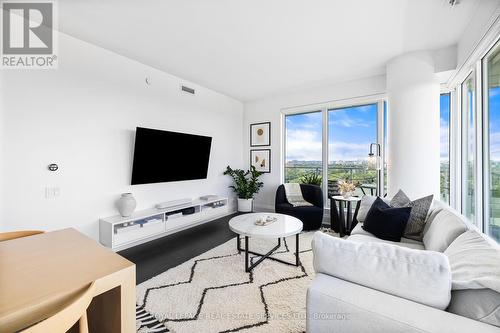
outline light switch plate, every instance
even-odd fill
[[[46,187],[45,190],[45,198],[48,199],[52,199],[56,198],[60,196],[60,188],[58,187]]]

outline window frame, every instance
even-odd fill
[[[460,144],[461,150],[461,156],[460,167],[461,171],[460,190],[461,213],[466,217],[465,202],[467,188],[466,169],[467,168],[468,146],[464,143],[468,143],[468,122],[465,122],[466,117],[469,117],[468,110],[464,110],[464,85],[469,78],[473,78],[474,88],[474,94],[473,107],[474,113],[473,117],[474,141],[474,145],[475,149],[473,153],[474,189],[474,221],[470,221],[479,228],[481,219],[481,206],[482,192],[479,190],[482,177],[480,174],[480,160],[482,157],[480,146],[481,141],[477,140],[480,139],[478,125],[480,120],[479,111],[477,100],[478,93],[477,88],[478,78],[475,69],[470,69],[465,77],[457,87],[460,92],[460,99],[457,104],[460,104],[460,109],[461,127],[460,136],[461,140]]]
[[[481,76],[481,82],[477,82],[481,90],[481,96],[476,97],[480,105],[481,103],[482,115],[482,152],[483,156],[482,173],[482,194],[483,204],[481,207],[483,217],[481,229],[484,233],[489,234],[491,214],[490,205],[490,190],[491,186],[490,181],[490,130],[490,123],[489,121],[490,117],[488,85],[488,73],[487,68],[489,55],[499,49],[500,49],[500,38],[499,36],[478,62],[476,66]]]
[[[465,208],[462,202],[464,190],[464,161],[467,156],[464,153],[463,141],[465,133],[463,119],[465,111],[462,104],[462,86],[471,73],[475,73],[475,97],[474,101],[476,110],[475,121],[475,139],[476,151],[474,156],[476,165],[475,204],[475,221],[471,221],[484,233],[488,233],[490,214],[489,208],[490,204],[489,191],[490,187],[489,180],[489,116],[486,72],[484,69],[487,65],[485,61],[487,57],[495,48],[500,47],[500,22],[491,29],[491,34],[485,37],[448,82],[452,96],[451,111],[451,121],[450,130],[451,134],[450,147],[450,175],[452,179],[450,183],[450,206],[463,214],[465,213]]]
[[[377,104],[376,142],[381,146],[381,160],[385,162],[386,154],[384,139],[384,102],[387,102],[387,114],[391,111],[386,94],[374,94],[372,95],[361,96],[352,98],[340,99],[322,103],[313,104],[291,107],[286,107],[281,109],[281,133],[282,143],[280,149],[280,182],[283,183],[285,179],[286,147],[287,140],[286,135],[286,116],[302,114],[322,111],[322,179],[328,179],[328,138],[329,134],[328,123],[328,110],[360,106],[371,104]],[[378,174],[378,193],[384,193],[384,170],[385,166],[382,162],[382,167]],[[326,208],[329,209],[328,190],[328,182],[322,181],[322,187]],[[367,147],[367,156],[369,151],[369,147]]]

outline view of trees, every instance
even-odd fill
[[[377,176],[377,171],[369,168],[367,161],[335,161],[328,165],[328,181],[348,180],[358,184],[376,184]],[[303,175],[313,172],[322,175],[322,163],[319,161],[291,161],[286,163],[285,168],[285,182],[295,182],[300,183]],[[355,194],[361,195],[362,193],[361,189],[358,187]]]
[[[447,203],[449,203],[450,191],[450,179],[449,166],[449,162],[447,161],[445,162],[441,162],[440,167],[440,182],[441,196],[441,200]]]

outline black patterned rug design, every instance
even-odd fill
[[[155,332],[305,332],[305,308],[306,290],[313,276],[311,243],[313,232],[305,232],[300,235],[300,267],[286,265],[272,259],[277,258],[294,263],[295,237],[287,237],[270,259],[265,260],[249,273],[244,272],[244,253],[238,253],[235,238],[207,252],[165,272],[137,286],[137,328],[139,333]],[[250,239],[250,249],[263,254],[276,245],[277,240]],[[252,262],[261,258],[253,255],[249,258]]]

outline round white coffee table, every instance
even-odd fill
[[[249,272],[260,263],[269,256],[281,246],[281,238],[283,238],[295,235],[296,239],[295,263],[290,263],[277,258],[272,258],[274,261],[297,266],[299,265],[299,235],[302,230],[303,226],[302,222],[298,219],[288,215],[273,213],[249,213],[234,217],[229,222],[230,229],[237,234],[237,247],[239,254],[243,250],[245,251],[245,271]],[[258,253],[248,250],[249,238],[265,238],[278,239],[278,245],[265,254]],[[277,221],[265,226],[254,225],[259,218],[266,218],[267,216],[276,217]],[[249,265],[249,254],[261,256],[261,258],[251,265]],[[240,236],[245,237],[245,248],[241,249]]]

